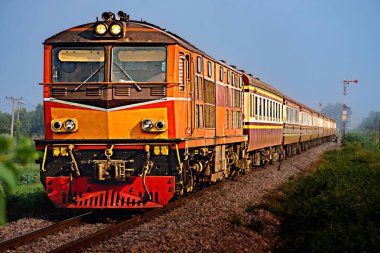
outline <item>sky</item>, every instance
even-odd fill
[[[0,111],[10,111],[12,105],[6,96],[23,97],[24,106],[29,110],[42,101],[42,86],[38,84],[43,81],[43,41],[49,37],[64,30],[81,24],[93,22],[105,11],[117,12],[122,9],[134,20],[144,20],[164,28],[182,37],[209,55],[252,74],[300,102],[318,110],[319,102],[323,105],[341,103],[343,99],[343,80],[359,80],[358,85],[349,85],[347,95],[347,104],[353,111],[351,122],[354,127],[372,110],[380,112],[380,1],[376,0],[190,0],[186,1],[172,0],[142,0],[138,1],[120,0],[32,0],[2,0],[0,4],[0,43],[2,50],[0,58]]]

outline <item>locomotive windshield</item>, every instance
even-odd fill
[[[104,81],[104,48],[100,47],[90,47],[86,48],[70,47],[57,47],[53,49],[53,55],[52,78],[53,82],[100,82]]]
[[[114,47],[112,51],[112,64],[111,71],[112,69],[111,81],[116,82],[126,82],[130,81],[139,82],[165,82],[166,78],[166,47]]]

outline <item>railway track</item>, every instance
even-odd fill
[[[0,252],[3,252],[9,249],[14,249],[20,246],[28,243],[34,240],[37,240],[42,237],[62,230],[66,228],[74,226],[80,224],[83,220],[85,218],[91,215],[92,213],[93,212],[89,212],[58,222],[54,224],[34,231],[29,233],[0,242]]]
[[[134,227],[139,224],[143,223],[154,218],[183,204],[190,199],[199,197],[209,191],[214,191],[221,188],[229,180],[225,180],[216,184],[183,197],[173,202],[162,208],[142,212],[125,217],[119,218],[117,222],[105,228],[100,228],[88,235],[81,237],[56,248],[50,248],[46,251],[53,252],[72,252],[79,250],[103,240],[103,241],[115,235],[120,235],[122,232]],[[36,241],[40,238],[64,229],[84,223],[84,218],[89,216],[92,213],[87,213],[62,221],[48,227],[23,235],[19,237],[0,242],[0,253],[8,249],[12,249],[19,250],[16,248],[29,242]],[[295,165],[290,165],[293,167],[298,167]],[[61,241],[58,245],[62,245]]]
[[[55,249],[51,251],[51,253],[64,252],[72,252],[77,250],[82,249],[99,241],[104,240],[114,235],[131,228],[135,226],[151,219],[157,216],[167,212],[180,205],[184,203],[189,199],[198,197],[209,191],[213,191],[219,189],[228,180],[225,180],[216,184],[183,197],[169,204],[162,208],[150,210],[126,220],[120,222],[89,235],[78,240],[74,241]]]
[[[213,191],[220,188],[228,180],[225,180],[216,184],[183,197],[169,204],[162,208],[146,211],[116,223],[110,226],[76,240],[52,250],[49,252],[72,252],[93,244],[99,241],[104,240],[116,234],[126,230],[151,219],[172,209],[184,203],[189,199],[198,197],[208,191]],[[65,220],[58,222],[57,223],[23,235],[7,240],[0,242],[0,253],[10,249],[12,250],[18,247],[29,243],[33,241],[36,241],[43,237],[74,226],[78,225],[83,222],[84,219],[89,217],[94,212],[90,212]]]

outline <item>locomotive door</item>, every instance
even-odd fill
[[[193,93],[194,95],[192,88],[193,87],[192,82],[192,77],[191,79],[192,74],[191,55],[186,53],[183,57],[184,65],[184,80],[185,84],[186,104],[186,132],[188,135],[192,135],[192,126],[193,106],[193,102],[192,104],[193,98]]]

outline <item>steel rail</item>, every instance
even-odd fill
[[[38,239],[46,235],[48,235],[64,229],[70,227],[80,224],[82,222],[83,218],[88,216],[93,212],[89,212],[61,221],[49,226],[24,234],[20,236],[16,237],[0,242],[0,252],[3,252],[9,249],[13,249],[30,242],[30,241]]]
[[[82,249],[99,241],[104,240],[120,232],[124,231],[133,227],[149,220],[157,216],[167,212],[172,209],[181,205],[190,199],[198,197],[209,191],[213,191],[218,189],[222,187],[228,180],[223,181],[202,190],[197,191],[181,198],[161,208],[151,210],[127,220],[118,223],[109,227],[105,228],[87,236],[72,242],[50,251],[50,253],[67,252],[74,252],[78,250]]]

